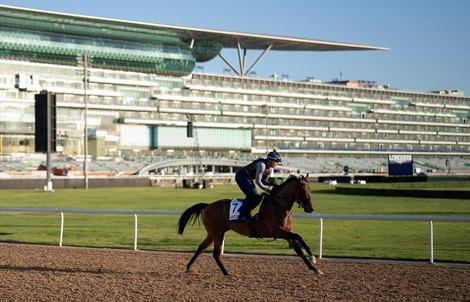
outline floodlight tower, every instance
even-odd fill
[[[267,102],[266,104],[262,106],[262,114],[264,115],[265,119],[265,134],[266,152],[270,151],[269,150],[268,129],[268,120],[269,110]]]
[[[83,166],[84,178],[84,188],[88,190],[88,165],[87,161],[88,155],[88,130],[87,119],[88,87],[90,74],[90,70],[92,62],[92,56],[85,54],[77,54],[77,65],[79,68],[77,71],[78,74],[83,76],[84,98],[84,162]]]

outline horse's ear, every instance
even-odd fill
[[[305,177],[308,181],[309,174],[308,172],[307,175]]]

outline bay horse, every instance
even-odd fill
[[[187,265],[187,272],[190,272],[192,266],[196,260],[210,245],[214,244],[213,257],[224,275],[228,275],[227,271],[220,259],[224,237],[224,235],[228,230],[232,230],[239,234],[249,237],[283,239],[287,240],[298,256],[304,261],[308,268],[319,274],[323,273],[313,265],[317,262],[310,249],[301,236],[291,231],[292,230],[291,211],[295,201],[308,213],[313,212],[313,206],[310,194],[311,190],[307,180],[308,174],[306,176],[292,176],[280,185],[274,186],[270,195],[265,194],[265,197],[260,207],[257,220],[250,222],[229,222],[230,199],[225,199],[219,200],[210,204],[204,203],[198,203],[185,210],[180,217],[178,225],[178,233],[182,235],[187,224],[192,220],[194,225],[195,221],[201,218],[207,232],[207,236],[199,246],[195,253]],[[308,259],[303,252],[302,247],[310,257]]]

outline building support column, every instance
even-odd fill
[[[246,66],[247,49],[243,47],[243,55],[242,52],[242,48],[239,42],[237,45],[237,49],[239,64],[239,70],[237,70],[220,52],[218,55],[226,64],[229,68],[239,76],[244,77],[252,71],[252,70],[259,62],[264,56],[273,46],[274,45],[268,45],[258,57],[251,66],[247,69]]]

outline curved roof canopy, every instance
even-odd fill
[[[387,50],[387,48],[365,45],[309,39],[245,33],[174,26],[79,15],[0,5],[0,12],[3,11],[0,26],[21,30],[14,34],[18,36],[32,36],[43,44],[46,52],[59,53],[71,50],[67,43],[74,43],[76,49],[83,47],[83,41],[73,41],[82,36],[90,46],[106,44],[109,50],[105,49],[89,54],[98,59],[102,56],[102,67],[110,67],[117,68],[122,65],[133,69],[137,68],[159,72],[169,72],[175,74],[186,74],[194,68],[194,63],[207,61],[218,55],[239,75],[246,75],[268,50],[293,51],[334,51],[357,50]],[[236,71],[220,53],[222,48],[233,48],[238,49],[241,64],[240,73]],[[250,68],[245,68],[245,55],[241,55],[242,48],[246,55],[246,50],[263,50],[263,52]],[[17,43],[12,39],[12,45],[3,46],[5,55],[11,56],[15,54],[14,47],[18,48]],[[40,51],[29,50],[24,52],[24,56],[37,58]],[[24,48],[35,46],[25,40],[25,45],[19,45]],[[119,59],[115,53],[122,53],[129,57]],[[123,44],[127,46],[131,41],[133,49],[123,49]],[[152,60],[152,48],[157,50]],[[72,58],[62,59],[69,62]],[[179,58],[174,58],[175,53]]]
[[[2,5],[0,7],[8,8],[51,15],[84,19],[108,21],[124,25],[175,31],[192,39],[199,40],[216,40],[221,42],[225,48],[237,48],[239,43],[242,48],[251,49],[265,49],[267,46],[272,45],[271,50],[296,51],[324,51],[347,50],[388,50],[388,48],[366,45],[301,38],[245,33],[184,27],[123,20],[88,16],[39,10]]]

